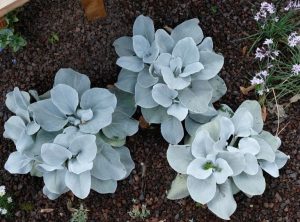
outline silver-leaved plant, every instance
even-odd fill
[[[30,173],[35,176],[43,177],[45,185],[42,192],[51,199],[56,199],[62,194],[70,190],[79,198],[87,197],[91,189],[101,193],[114,193],[117,187],[117,181],[126,178],[135,167],[128,148],[124,146],[126,137],[135,134],[138,129],[138,122],[131,118],[136,109],[133,95],[114,88],[110,90],[99,88],[90,88],[90,81],[88,77],[71,69],[60,69],[56,75],[53,89],[40,96],[35,91],[25,92],[15,88],[13,92],[7,93],[6,106],[16,115],[9,118],[4,126],[5,130],[4,137],[11,139],[15,144],[17,150],[10,155],[5,165],[5,169],[14,174],[23,174]],[[36,102],[30,104],[30,93]]]
[[[263,121],[261,115],[261,109],[258,101],[246,101],[240,105],[234,114],[229,107],[226,107],[227,112],[220,111],[218,116],[209,122],[199,127],[194,136],[186,140],[186,145],[170,145],[167,152],[167,158],[170,165],[175,171],[179,173],[173,182],[168,194],[168,199],[180,199],[190,195],[193,200],[202,204],[207,204],[208,208],[220,218],[228,220],[236,209],[237,205],[234,199],[233,195],[240,191],[244,193],[249,197],[263,194],[266,187],[265,179],[262,172],[264,171],[274,177],[279,177],[279,171],[286,163],[290,157],[278,150],[281,144],[280,139],[263,130]]]
[[[223,65],[224,61],[223,56],[218,54],[213,51],[213,43],[210,37],[204,38],[198,19],[192,19],[184,22],[176,27],[169,33],[163,29],[159,29],[155,32],[153,21],[148,17],[141,15],[135,20],[133,27],[133,37],[124,36],[118,39],[114,42],[115,49],[120,58],[117,60],[117,64],[122,68],[117,81],[116,86],[120,89],[135,95],[135,103],[141,107],[143,116],[148,123],[161,124],[161,132],[164,138],[171,144],[178,144],[182,139],[184,135],[183,127],[181,122],[188,118],[191,126],[203,123],[203,119],[207,119],[218,114],[212,104],[225,94],[227,89],[224,82],[218,75]]]

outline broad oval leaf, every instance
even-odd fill
[[[205,204],[211,201],[214,197],[216,193],[216,183],[215,179],[211,174],[211,176],[204,180],[201,180],[196,178],[192,176],[188,176],[187,180],[187,184],[188,190],[192,199],[197,202],[203,204]]]
[[[217,186],[217,188],[215,196],[207,205],[209,210],[210,210],[219,217],[225,220],[230,220],[230,216],[234,213],[237,207],[237,204],[233,197],[231,186],[229,181],[224,182],[226,183]]]
[[[66,169],[61,169],[63,170],[55,170],[50,172],[46,172],[43,174],[43,178],[45,185],[50,192],[52,193],[61,194],[65,192],[66,188],[65,179],[66,173]]]
[[[176,117],[179,121],[183,121],[186,117],[188,114],[188,109],[186,107],[179,103],[175,103],[173,104],[168,108],[167,113],[172,116]]]
[[[174,45],[174,41],[172,37],[164,30],[162,29],[158,29],[155,33],[155,40],[159,48],[160,53],[171,53],[173,49]]]
[[[178,97],[181,103],[191,111],[197,113],[204,113],[208,110],[208,106],[212,97],[212,89],[208,82],[206,81],[193,81],[191,87],[186,88],[179,92],[179,93]]]
[[[80,136],[76,136],[72,141],[69,147],[69,151],[71,151],[72,155],[75,156],[78,161],[82,163],[87,163],[91,162],[95,159],[97,151],[96,140],[96,136],[92,135],[78,135]]]
[[[180,90],[184,89],[190,85],[191,83],[191,79],[188,75],[188,77],[176,77],[172,71],[169,67],[163,67],[162,65],[161,69],[161,73],[163,77],[163,79],[170,89]]]
[[[176,58],[176,57],[180,57],[183,63],[183,67],[185,67],[190,64],[197,62],[199,62],[199,52],[195,43],[192,38],[188,37],[177,42],[172,52],[172,56]]]
[[[115,149],[115,150],[119,153],[121,162],[124,166],[126,170],[126,174],[123,179],[129,176],[132,171],[135,167],[134,161],[132,160],[129,149],[127,147],[123,146]]]
[[[254,130],[258,133],[260,133],[262,131],[263,127],[263,121],[261,112],[261,108],[260,104],[256,101],[252,100],[245,100],[239,107],[239,109],[246,109],[250,112],[253,117],[253,130]]]
[[[145,15],[141,15],[136,18],[136,19],[133,26],[133,36],[137,35],[141,35],[145,37],[150,43],[154,41],[155,30],[154,29],[154,24],[151,18],[149,17],[143,16]]]
[[[131,136],[135,134],[138,130],[138,125],[139,125],[138,121],[135,120],[131,118],[131,117],[124,113],[120,112],[116,111],[118,112],[113,113],[112,118],[112,123],[108,126],[102,129],[103,134],[106,136],[111,139],[116,138],[126,138],[126,136]]]
[[[93,176],[99,179],[104,180],[108,180],[112,179],[115,180],[119,180],[123,179],[126,175],[127,174],[125,166],[121,163],[120,156],[120,154],[116,151],[109,145],[104,143],[101,148],[101,152],[98,152],[98,153],[94,161],[94,166],[91,172]]]
[[[50,92],[51,96],[51,100],[56,107],[63,113],[69,115],[70,115],[74,114],[77,108],[79,101],[78,94],[76,91],[76,90],[69,86],[64,84],[59,84],[55,86],[54,87]]]
[[[266,185],[265,179],[263,176],[262,170],[260,168],[258,172],[256,175],[249,175],[245,173],[242,173],[238,175],[233,177],[233,180],[235,184],[240,190],[249,195],[260,195],[264,192]]]
[[[37,102],[30,105],[29,108],[33,113],[34,118],[35,120],[44,130],[52,132],[61,130],[67,123],[68,121],[66,115],[61,112],[52,102],[51,99],[45,99],[47,100],[42,100]]]
[[[199,61],[203,64],[204,68],[197,74],[195,74],[195,78],[199,80],[207,80],[211,79],[217,75],[220,71],[222,68],[224,64],[224,57],[221,55],[217,54],[213,52],[205,51],[200,51],[200,59]]]
[[[152,95],[152,87],[148,88],[144,88],[142,87],[137,83],[135,87],[135,100],[136,104],[144,108],[153,108],[157,106],[159,105],[153,100]]]
[[[72,157],[72,154],[67,148],[57,144],[51,143],[46,143],[42,145],[41,150],[41,156],[44,162],[50,165],[55,166],[59,166],[63,164],[64,162]]]
[[[126,56],[131,56],[135,55],[134,49],[133,48],[133,44],[132,37],[127,36],[123,36],[114,41],[113,45],[115,49],[115,50],[119,57]]]
[[[167,198],[171,200],[176,200],[184,198],[190,195],[189,194],[187,187],[187,175],[184,175],[178,174],[174,180],[172,182],[171,187],[167,194]]]
[[[215,77],[209,80],[209,83],[213,89],[213,93],[211,102],[213,103],[217,101],[223,96],[224,96],[227,90],[227,87],[224,81],[221,77],[217,76],[215,76]]]
[[[175,42],[177,42],[182,39],[186,37],[191,37],[194,41],[197,45],[198,44],[202,41],[203,37],[203,32],[199,25],[199,20],[196,18],[194,18],[186,21],[180,24],[173,29],[171,33],[171,37],[173,38]]]
[[[91,180],[91,188],[97,192],[103,194],[111,193],[115,193],[115,192],[117,188],[117,181],[113,180],[101,180],[94,177],[92,177]]]
[[[182,140],[184,135],[184,131],[182,125],[182,124],[177,118],[170,116],[168,118],[164,120],[161,124],[161,133],[165,140],[171,144],[177,144]]]
[[[139,72],[144,69],[144,64],[143,60],[139,58],[136,56],[123,56],[119,58],[118,59],[116,63],[119,66],[130,71],[135,72]]]
[[[59,84],[64,84],[68,85],[77,91],[80,97],[86,90],[90,89],[90,85],[91,85],[89,78],[85,75],[75,71],[73,69],[67,68],[61,68],[56,74],[54,82],[54,86],[58,85]]]
[[[167,158],[168,162],[173,169],[177,172],[183,174],[187,174],[187,169],[189,165],[194,159],[194,158],[191,153],[191,147],[186,145],[169,145],[167,152]]]
[[[137,82],[138,73],[133,72],[125,69],[121,69],[120,74],[119,72],[117,83],[116,81],[115,86],[121,90],[125,91],[126,92],[134,94],[135,90],[135,86]]]
[[[148,88],[156,84],[158,81],[159,80],[158,77],[154,77],[149,71],[149,67],[147,66],[140,72],[139,73],[137,77],[137,80],[138,84],[144,88]]]
[[[160,124],[162,122],[167,118],[168,118],[167,110],[163,107],[161,106],[157,106],[153,108],[141,108],[141,111],[143,116],[148,123]]]
[[[75,174],[67,171],[65,179],[65,183],[66,185],[78,198],[83,199],[87,197],[90,191],[91,185],[91,175],[90,171],[87,171],[80,174]]]
[[[150,44],[149,42],[144,36],[140,35],[136,35],[132,37],[133,41],[133,45],[134,51],[139,58],[143,58],[145,54],[147,54],[149,52],[150,48]]]
[[[164,107],[168,107],[172,105],[173,99],[177,98],[178,92],[169,88],[168,87],[166,84],[159,83],[155,85],[154,84],[152,91],[152,96],[155,102]]]
[[[213,50],[213,42],[211,37],[207,37],[201,42],[202,43],[198,45],[198,50],[201,51],[208,51],[212,52]]]
[[[9,155],[9,157],[4,166],[4,168],[12,174],[26,174],[30,172],[33,166],[33,160],[22,154],[17,151],[15,151]]]

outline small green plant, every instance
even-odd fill
[[[19,20],[16,15],[17,12],[11,12],[5,16],[6,27],[2,29],[0,29],[0,50],[2,50],[6,48],[10,48],[14,51],[12,52],[16,52],[25,46],[26,46],[27,43],[25,39],[20,35],[15,32],[14,28],[14,24],[19,21]]]
[[[5,186],[1,185],[3,186],[0,186],[0,217],[2,217],[2,216],[7,218],[11,216],[12,211],[13,207],[13,202],[12,197],[9,196],[6,192]]]
[[[145,219],[149,216],[150,216],[150,209],[149,211],[146,207],[146,205],[142,204],[141,206],[139,205],[134,205],[131,211],[128,212],[129,216],[134,219],[140,219],[144,220]]]
[[[212,5],[214,6],[210,6],[212,7],[210,8],[212,13],[215,14],[218,12],[218,6],[216,5]]]
[[[71,222],[86,222],[88,218],[88,210],[81,204],[79,209],[75,209],[71,208],[75,211],[72,213],[72,217],[70,221]]]
[[[53,32],[53,34],[52,32],[48,40],[52,45],[58,43],[59,41],[59,37],[57,33]]]
[[[30,202],[24,202],[26,203],[21,203],[20,205],[20,209],[26,212],[30,212],[33,211],[34,207],[34,205]]]

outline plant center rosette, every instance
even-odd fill
[[[135,98],[135,103],[141,107],[142,114],[147,122],[157,124],[161,124],[161,132],[166,141],[172,144],[178,144],[182,139],[184,135],[183,127],[181,122],[187,119],[191,120],[187,123],[193,126],[204,122],[218,114],[212,104],[225,94],[227,89],[223,80],[217,75],[223,66],[224,60],[223,56],[218,54],[213,51],[213,43],[210,37],[204,38],[198,19],[192,19],[184,22],[176,27],[169,33],[163,29],[159,29],[155,32],[153,21],[148,17],[141,15],[135,21],[133,27],[133,37],[126,36],[118,39],[114,42],[115,49],[120,58],[117,60],[117,64],[122,68],[115,85],[122,90],[134,94]]]
[[[15,88],[13,92],[7,93],[6,105],[15,115],[9,118],[4,126],[5,130],[4,137],[11,139],[15,144],[17,150],[10,154],[4,168],[11,173],[20,174],[30,173],[35,176],[42,176],[45,184],[43,191],[50,199],[55,199],[64,193],[70,190],[79,198],[87,197],[91,189],[101,193],[114,193],[117,187],[117,181],[126,178],[134,168],[134,163],[130,155],[128,148],[124,146],[126,137],[135,134],[138,129],[138,122],[130,117],[135,113],[134,96],[116,89],[90,88],[90,81],[87,76],[69,69],[60,69],[55,77],[54,86],[51,90],[40,96],[33,90],[28,93]],[[31,99],[36,101],[31,103]]]
[[[168,199],[180,199],[190,195],[193,200],[202,204],[207,204],[208,208],[219,217],[223,219],[229,219],[236,209],[237,205],[234,199],[233,195],[241,191],[248,196],[260,195],[264,192],[266,185],[263,171],[274,177],[279,177],[279,169],[285,165],[289,157],[278,149],[281,144],[280,139],[263,130],[263,123],[261,115],[261,111],[259,103],[255,101],[244,101],[234,114],[229,107],[226,107],[227,112],[219,111],[219,115],[209,122],[200,126],[194,135],[188,139],[185,145],[170,145],[167,152],[167,158],[170,165],[175,171],[179,173],[173,182],[168,194]]]

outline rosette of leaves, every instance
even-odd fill
[[[168,194],[168,199],[180,199],[190,195],[193,200],[202,204],[207,204],[208,208],[219,217],[223,219],[229,219],[236,209],[237,205],[234,199],[233,195],[240,191],[249,196],[260,195],[264,192],[266,185],[265,179],[263,175],[263,170],[274,177],[279,177],[279,169],[285,165],[289,157],[278,149],[281,144],[280,139],[263,130],[263,124],[260,105],[257,101],[244,101],[232,116],[226,112],[222,112],[211,121],[201,126],[197,131],[194,137],[190,138],[185,145],[170,145],[167,152],[167,158],[170,165],[175,171],[179,173],[173,182]]]
[[[5,169],[7,169],[10,173],[25,174],[30,173],[35,174],[34,165],[39,160],[41,144],[54,138],[55,134],[46,132],[46,131],[40,129],[40,127],[33,118],[32,113],[28,112],[28,107],[30,104],[30,94],[24,91],[21,91],[16,87],[13,91],[8,93],[6,96],[6,100],[5,102],[8,109],[16,115],[10,117],[4,124],[4,132],[3,136],[13,141],[16,147],[16,152],[11,153],[5,165]]]
[[[131,118],[136,109],[133,95],[119,90],[115,88],[110,90],[98,88],[90,88],[90,81],[87,76],[70,69],[60,69],[56,75],[53,89],[40,96],[34,91],[26,92],[20,91],[17,87],[13,92],[7,93],[6,106],[17,115],[11,117],[5,124],[4,136],[14,141],[17,151],[12,153],[4,166],[10,173],[25,174],[30,172],[34,175],[43,177],[45,184],[43,191],[51,200],[70,190],[79,198],[86,198],[91,189],[100,193],[114,193],[117,186],[117,181],[126,178],[135,166],[131,158],[129,150],[125,145],[126,137],[135,134],[138,129],[138,121]],[[29,102],[35,100],[34,104]]]
[[[41,156],[43,163],[37,166],[40,171],[43,172],[43,176],[45,185],[42,191],[51,199],[55,199],[64,193],[70,190],[78,197],[82,199],[87,197],[91,188],[99,193],[114,193],[117,187],[117,181],[126,178],[134,167],[134,163],[131,158],[129,150],[125,146],[115,149],[105,142],[98,136],[98,139],[95,135],[85,134],[81,133],[77,128],[69,127],[64,130],[64,133],[57,135],[53,142],[43,144],[41,151]]]
[[[194,116],[193,121],[197,124],[200,122],[197,120],[203,116],[214,116],[218,113],[213,107],[212,103],[218,100],[227,91],[224,81],[217,75],[223,66],[224,60],[223,56],[216,54],[213,50],[213,43],[210,37],[204,38],[198,19],[192,19],[184,22],[176,27],[169,33],[163,29],[159,29],[155,32],[153,21],[148,17],[141,15],[134,21],[133,32],[133,37],[121,37],[114,42],[115,50],[120,57],[116,62],[122,69],[115,85],[120,89],[135,95],[135,103],[141,107],[143,116],[148,123],[161,124],[161,132],[164,138],[171,144],[178,144],[182,139],[184,135],[183,127],[181,122],[190,116]]]

